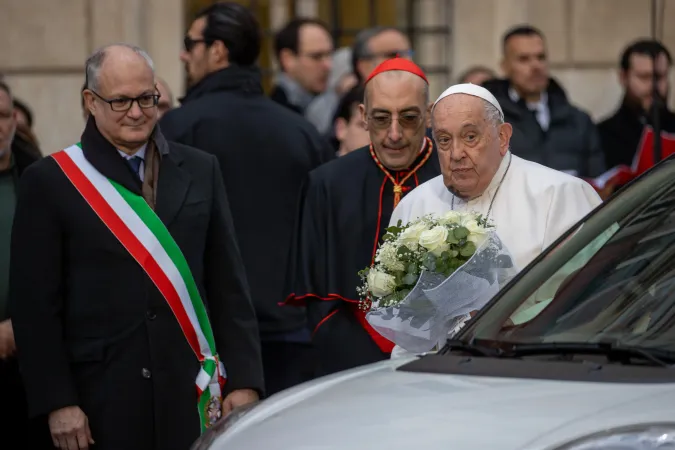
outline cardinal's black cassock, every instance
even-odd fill
[[[440,174],[439,162],[432,140],[426,137],[420,154],[407,170],[391,171],[383,166],[369,145],[323,165],[311,172],[305,188],[304,202],[300,205],[295,242],[289,264],[289,295],[285,303],[289,305],[306,305],[319,365],[318,375],[324,375],[389,358],[393,344],[375,331],[365,320],[365,312],[359,308],[357,289],[361,284],[358,272],[371,265],[377,248],[385,233],[396,202],[412,189]]]

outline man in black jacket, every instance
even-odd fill
[[[562,87],[549,77],[546,49],[543,34],[532,26],[518,26],[506,33],[503,39],[503,55],[502,68],[508,79],[496,79],[485,82],[483,86],[492,92],[502,107],[506,121],[513,126],[513,135],[511,139],[511,152],[523,158],[580,177],[595,177],[603,173],[605,168],[604,159],[597,130],[589,115],[570,104]]]
[[[217,158],[196,149],[167,141],[156,126],[158,97],[151,59],[143,50],[127,45],[111,45],[95,52],[87,61],[86,104],[90,114],[80,143],[31,165],[21,177],[12,238],[10,272],[10,309],[20,365],[31,416],[47,416],[54,444],[61,449],[86,449],[95,442],[97,449],[188,449],[210,420],[235,408],[256,401],[264,392],[257,324],[239,252]]]
[[[1,427],[0,438],[5,442],[23,442],[26,446],[42,448],[50,443],[50,439],[45,420],[29,420],[24,388],[20,375],[17,357],[14,332],[8,306],[9,288],[9,271],[11,234],[18,192],[18,182],[23,173],[28,167],[39,159],[39,151],[35,148],[16,131],[18,127],[17,110],[12,101],[12,94],[9,87],[0,80],[0,400],[0,419]]]
[[[269,99],[263,92],[259,69],[254,66],[260,52],[261,34],[255,18],[249,10],[235,3],[217,3],[200,12],[185,37],[186,48],[181,57],[187,68],[191,84],[181,107],[168,113],[162,118],[161,125],[168,139],[196,147],[215,155],[219,161],[230,203],[237,235],[260,327],[267,392],[272,393],[311,378],[313,373],[310,340],[304,310],[278,306],[284,300],[285,267],[291,244],[295,210],[300,198],[302,183],[310,171],[335,156],[313,127],[299,115]]]
[[[625,92],[620,107],[613,115],[602,120],[598,125],[607,167],[612,168],[619,165],[631,166],[641,141],[644,130],[647,126],[653,126],[653,116],[652,111],[654,70],[656,70],[657,85],[660,98],[659,107],[660,124],[662,133],[675,134],[675,113],[669,110],[666,102],[669,92],[669,72],[672,65],[671,53],[658,41],[641,39],[630,44],[624,51],[620,60],[619,80]],[[653,60],[656,55],[656,69]]]

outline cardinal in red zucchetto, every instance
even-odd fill
[[[433,143],[426,135],[429,98],[428,80],[421,68],[407,59],[394,58],[381,63],[365,81],[365,96],[360,108],[364,124],[370,135],[370,144],[315,169],[309,176],[303,203],[299,211],[295,243],[290,260],[288,280],[290,285],[286,305],[306,306],[313,344],[317,354],[320,376],[389,358],[394,344],[377,333],[365,320],[365,312],[360,308],[357,288],[361,283],[358,272],[371,265],[376,250],[384,234],[395,206],[410,190],[441,174]]]

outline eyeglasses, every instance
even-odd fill
[[[398,123],[402,128],[413,129],[418,128],[422,120],[422,115],[418,113],[406,112],[398,116]],[[375,113],[374,115],[368,117],[369,122],[374,128],[382,130],[390,127],[392,123],[392,115],[390,114]]]
[[[125,112],[131,109],[134,102],[137,102],[140,108],[145,109],[151,108],[157,105],[160,95],[158,94],[146,94],[133,98],[126,98],[106,99],[96,92],[92,90],[89,90],[101,100],[109,104],[112,110],[118,112]]]
[[[208,45],[211,41],[207,39],[193,39],[188,36],[185,36],[183,41],[184,47],[186,52],[191,52],[194,47],[199,43],[204,43]]]

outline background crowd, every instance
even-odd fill
[[[292,250],[299,204],[302,200],[307,174],[372,142],[360,107],[364,98],[364,82],[376,66],[393,57],[415,60],[410,38],[396,27],[377,27],[360,30],[352,46],[336,49],[329,27],[315,18],[294,18],[275,34],[274,51],[280,70],[271,93],[264,93],[257,61],[261,45],[260,28],[249,14],[224,11],[215,6],[199,14],[187,30],[179,57],[187,72],[188,88],[179,101],[158,72],[160,128],[168,140],[198,148],[217,156],[258,323],[266,396],[316,376],[316,353],[304,309],[280,306],[293,291],[284,264]],[[672,54],[658,41],[639,38],[627,45],[616,64],[623,92],[617,111],[594,123],[589,114],[573,104],[565,93],[565,86],[551,76],[549,66],[550,53],[545,35],[533,25],[522,24],[507,31],[499,44],[502,51],[499,74],[484,66],[471,67],[453,81],[481,84],[496,97],[504,111],[505,120],[513,125],[510,152],[527,160],[590,180],[621,164],[631,165],[645,126],[652,123],[655,104],[663,131],[675,134],[675,114],[667,109]],[[52,152],[42,148],[34,130],[34,111],[12,92],[12,86],[0,80],[0,393],[1,398],[12,398],[10,411],[2,405],[3,413],[20,418],[28,414],[15,406],[23,404],[21,382],[15,362],[9,302],[10,243],[19,180],[27,167]],[[82,95],[83,128],[88,116],[87,105]],[[603,198],[612,193],[613,185],[602,191]],[[85,82],[81,92],[72,92],[75,98],[88,88]],[[342,182],[352,182],[347,174]]]

